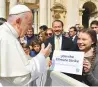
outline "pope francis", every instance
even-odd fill
[[[32,81],[34,80],[42,74],[46,69],[46,62],[45,57],[49,56],[51,47],[50,43],[45,49],[45,47],[43,43],[42,46],[40,53],[35,57],[30,60],[29,61],[23,50],[18,40],[19,37],[23,37],[26,32],[30,26],[31,28],[32,26],[32,20],[33,16],[31,11],[27,6],[23,5],[16,5],[10,10],[7,22],[0,26],[0,85],[5,86],[22,86],[27,85]]]

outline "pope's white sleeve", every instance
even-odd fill
[[[33,79],[35,79],[39,76],[46,71],[46,60],[44,55],[40,53],[38,55],[31,59],[29,64],[26,66],[27,68],[31,73]]]

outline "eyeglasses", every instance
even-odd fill
[[[98,27],[91,27],[91,29],[98,28]]]
[[[52,33],[46,33],[47,36],[52,36]]]

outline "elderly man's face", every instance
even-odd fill
[[[26,33],[28,29],[32,28],[32,24],[33,16],[31,12],[28,12],[24,17],[22,21],[21,27],[22,29],[20,30],[23,30],[19,32],[21,32],[20,37],[23,37]]]

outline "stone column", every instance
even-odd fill
[[[48,22],[47,17],[48,19],[47,12],[47,0],[40,0],[40,8],[39,6],[40,12],[40,26],[43,25],[47,25],[47,20]]]
[[[38,29],[37,25],[38,27],[38,21],[37,23],[38,18],[37,20],[38,15],[37,12],[39,11],[35,10],[34,11],[34,34],[37,34],[38,33]]]
[[[73,15],[72,13],[73,17],[73,25],[78,24],[79,24],[79,0],[71,0],[73,1],[72,4],[73,5],[72,9]]]
[[[38,20],[37,18],[38,22],[38,33],[41,31],[39,30],[40,24],[40,15],[39,8],[37,9],[38,13]]]
[[[51,7],[51,0],[48,0],[48,27],[51,27],[51,9],[50,11]]]
[[[67,8],[66,21],[66,31],[68,31],[68,29],[72,26],[73,26],[78,23],[79,23],[79,8],[78,4],[79,6],[78,0],[69,0],[65,1],[67,2],[66,6],[67,4],[66,8]]]
[[[79,22],[81,26],[82,24],[82,19],[83,11],[86,9],[80,8],[79,11]]]
[[[52,11],[50,11],[51,13],[51,21],[50,22],[52,28],[52,23],[54,20],[54,19],[52,15]],[[55,3],[54,0],[50,0],[51,2],[51,9],[53,7]]]
[[[10,0],[9,9],[10,9],[17,4],[17,0]]]
[[[0,17],[6,18],[6,0],[0,0]]]

